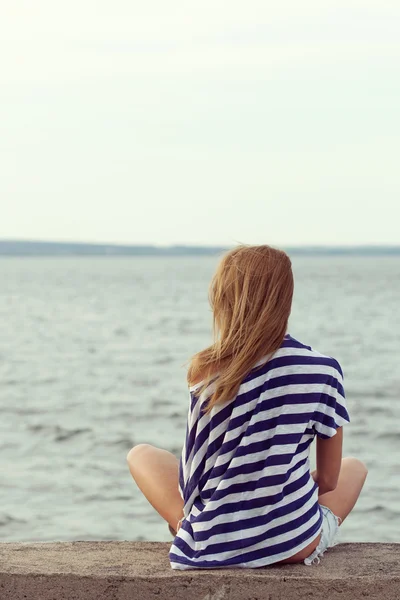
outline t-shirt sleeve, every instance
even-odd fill
[[[343,372],[338,362],[334,359],[332,359],[331,367],[324,378],[322,385],[319,402],[313,416],[312,426],[317,435],[321,438],[326,439],[333,437],[336,433],[337,429],[350,422],[350,418],[347,409],[344,389],[343,384]]]

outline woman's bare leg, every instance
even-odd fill
[[[179,468],[179,461],[173,454],[165,450],[154,447],[148,444],[139,444],[131,449],[127,456],[128,465],[133,478],[141,491],[153,507],[171,526],[176,531],[178,522],[183,516],[183,501],[179,492],[178,486]]]
[[[365,481],[367,474],[367,468],[361,461],[355,458],[343,458],[337,487],[334,491],[323,494],[318,499],[319,503],[331,509],[333,513],[341,519],[341,523],[346,518],[353,508],[357,501]],[[309,545],[309,546],[290,558],[283,561],[282,564],[303,562],[317,547],[320,536]]]
[[[368,472],[364,463],[354,457],[343,458],[337,488],[332,491],[319,496],[319,503],[330,508],[333,513],[340,518],[343,522],[355,505],[358,499],[364,484]]]

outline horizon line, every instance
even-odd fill
[[[212,244],[200,243],[194,244],[179,242],[166,244],[121,242],[86,241],[51,239],[23,238],[14,238],[0,237],[0,244],[8,243],[17,244],[47,244],[60,245],[83,246],[113,247],[118,248],[151,248],[160,249],[183,248],[189,248],[197,249],[201,248],[208,249],[224,249],[233,247],[240,244]],[[364,243],[351,244],[347,243],[339,244],[301,243],[295,244],[277,243],[279,244],[270,243],[269,246],[295,249],[330,249],[343,249],[347,248],[352,249],[364,249],[368,248],[373,249],[393,249],[400,248],[400,244],[375,242],[362,242]],[[262,245],[260,244],[249,244],[243,243],[243,245]]]

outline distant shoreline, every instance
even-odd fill
[[[105,257],[136,256],[210,256],[219,254],[226,251],[229,247],[217,247],[177,245],[166,247],[162,247],[150,245],[127,245],[57,242],[6,240],[0,240],[0,257],[15,256],[26,257],[30,256],[43,257],[101,256]],[[365,245],[361,246],[303,246],[283,247],[290,255],[317,256],[400,256],[400,246],[382,246]]]

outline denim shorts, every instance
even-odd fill
[[[320,505],[323,517],[321,536],[318,546],[312,554],[304,560],[304,564],[308,565],[319,564],[320,560],[326,550],[331,547],[336,545],[337,543],[336,539],[341,521],[340,517],[338,517],[327,507]]]

